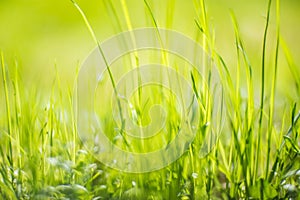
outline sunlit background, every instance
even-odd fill
[[[49,1],[31,0],[0,0],[0,48],[4,53],[5,60],[10,68],[14,67],[14,63],[18,62],[24,80],[51,86],[49,82],[55,77],[55,65],[61,77],[71,85],[75,77],[76,68],[81,64],[95,45],[80,15],[69,0],[53,0]],[[254,68],[260,68],[264,24],[266,20],[266,14],[267,2],[259,0],[250,1],[228,0],[211,0],[206,2],[210,25],[215,34],[217,49],[231,68],[236,64],[233,27],[230,16],[230,9],[234,12],[237,18],[245,45]],[[193,0],[186,1],[180,0],[176,1],[173,9],[169,7],[168,1],[161,1],[155,0],[149,2],[159,27],[172,29],[183,33],[195,39],[198,31],[194,21],[200,13],[196,13]],[[100,42],[118,33],[129,29],[126,23],[120,1],[111,1],[116,11],[116,16],[110,8],[109,1],[87,1],[79,0],[78,3],[86,14],[92,25]],[[300,3],[296,0],[286,0],[281,2],[281,33],[291,51],[296,63],[299,63],[300,45],[300,31]],[[153,26],[151,19],[143,1],[137,0],[131,0],[127,2],[132,28],[137,28]],[[275,35],[275,3],[273,3],[274,12],[271,12],[270,35]],[[278,72],[286,78],[280,80],[288,80],[290,75],[287,69],[280,67]],[[268,40],[268,48],[275,48],[275,40]],[[170,15],[175,15],[172,22],[166,20]],[[255,75],[259,76],[259,70],[254,70]],[[280,62],[285,64],[284,59]]]

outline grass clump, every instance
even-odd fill
[[[7,66],[3,54],[1,54],[1,77],[2,83],[0,93],[6,113],[0,115],[0,198],[6,199],[179,199],[298,199],[300,195],[300,170],[299,123],[300,113],[297,99],[286,99],[284,108],[276,103],[278,97],[277,85],[281,79],[278,73],[280,59],[285,59],[293,76],[289,86],[294,87],[297,97],[300,97],[299,83],[299,71],[280,33],[280,0],[276,1],[275,7],[276,13],[275,49],[271,52],[267,51],[269,27],[273,1],[268,1],[266,21],[262,44],[257,50],[262,50],[261,65],[257,67],[253,65],[249,55],[234,12],[231,12],[236,52],[232,52],[236,59],[235,67],[228,65],[215,47],[215,33],[209,21],[205,1],[194,1],[194,6],[198,16],[195,20],[195,26],[198,30],[198,40],[208,57],[204,56],[203,65],[208,66],[201,71],[202,78],[196,75],[192,70],[180,71],[178,66],[185,65],[165,52],[152,55],[151,59],[157,58],[161,63],[171,65],[193,83],[193,87],[201,112],[200,128],[194,140],[182,157],[163,169],[147,173],[135,174],[124,173],[107,167],[97,160],[84,147],[77,135],[76,118],[76,111],[73,106],[73,91],[69,88],[61,85],[59,74],[57,74],[50,93],[42,93],[38,87],[30,89],[24,87],[17,62],[14,69]],[[145,102],[144,95],[151,94],[153,102],[162,102],[172,114],[176,113],[175,101],[170,94],[166,99],[156,96],[149,91],[140,89],[132,102],[135,109],[142,116]],[[203,139],[213,131],[222,133],[215,143],[214,148],[206,155],[201,155]],[[148,144],[139,145],[121,134],[120,145],[129,150],[145,151]],[[151,2],[144,0],[144,6],[152,26],[159,32],[159,24],[151,7]],[[87,18],[76,2],[72,1],[81,14],[101,54],[105,58],[103,51]],[[139,66],[143,52],[132,52],[126,62],[126,66]],[[116,19],[117,28],[122,30],[119,16],[111,0],[105,2],[112,18]],[[220,78],[219,83],[222,89],[221,96],[217,97],[211,80],[215,68]],[[114,94],[119,94],[114,75],[108,63],[105,63],[109,74],[109,80],[112,85]],[[125,1],[121,1],[128,31],[132,29],[128,8]],[[168,131],[176,133],[177,118],[167,118]],[[261,70],[260,89],[254,87],[256,79],[253,75],[255,70]],[[121,104],[122,99],[118,97],[117,104],[122,124],[124,117]],[[212,108],[215,100],[221,98],[218,112]],[[141,117],[139,124],[148,123],[149,119]],[[166,141],[157,139],[156,143],[163,145],[169,140],[165,137]],[[271,85],[266,84],[266,76],[271,77]],[[168,16],[167,25],[172,24],[172,17]],[[174,0],[169,0],[167,4],[174,7]],[[163,94],[163,89],[159,88],[154,92]],[[273,54],[267,63],[267,53]],[[140,73],[137,69],[137,80],[140,80]],[[110,113],[102,115],[105,121]],[[112,130],[111,123],[106,128]],[[255,96],[258,89],[259,96]]]

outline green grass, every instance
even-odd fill
[[[198,31],[196,40],[202,45],[205,52],[203,63],[206,67],[201,72],[201,78],[192,69],[181,67],[187,65],[164,51],[156,53],[150,52],[150,59],[169,65],[192,83],[201,116],[198,126],[199,130],[193,142],[181,158],[163,169],[147,173],[133,174],[121,172],[107,167],[92,156],[79,139],[76,124],[76,110],[73,97],[77,95],[72,85],[62,85],[58,71],[52,83],[51,92],[47,93],[38,86],[28,87],[22,80],[18,63],[8,67],[7,62],[1,52],[1,79],[2,83],[0,92],[5,112],[0,114],[0,199],[183,199],[300,199],[300,154],[299,123],[300,71],[281,33],[279,0],[267,2],[265,24],[263,39],[255,51],[262,52],[259,58],[261,64],[255,67],[256,60],[248,52],[247,45],[240,30],[239,20],[234,11],[228,13],[232,20],[231,26],[235,40],[235,52],[230,52],[236,63],[228,64],[215,46],[216,34],[204,0],[194,1],[194,6],[197,16],[194,23]],[[106,123],[104,128],[109,133],[109,137],[120,147],[130,151],[143,152],[153,148],[152,144],[165,145],[174,137],[179,122],[174,97],[160,88],[150,90],[139,88],[136,95],[129,99],[136,114],[136,121],[140,124],[147,124],[149,120],[146,115],[150,109],[147,102],[154,104],[159,102],[170,115],[165,119],[169,135],[142,143],[124,135],[123,129],[125,125],[121,98],[117,97],[117,108],[121,121],[121,138],[115,135],[113,129],[116,124]],[[112,1],[106,1],[106,6],[119,31],[123,30],[120,19],[125,18],[126,30],[131,30],[133,26],[129,15],[130,7],[122,0],[122,13],[118,13]],[[282,84],[283,79],[278,72],[283,66],[290,70],[292,77],[287,84],[290,94],[297,98],[285,98],[279,95],[277,84]],[[152,7],[154,2],[145,0],[144,5],[149,24],[159,31],[159,22]],[[103,51],[94,31],[85,14],[78,4],[72,1],[73,5],[80,13],[100,53],[104,57]],[[206,150],[201,147],[204,140],[211,132],[222,133],[208,155],[200,153]],[[132,52],[122,64],[128,69],[138,67],[143,60],[138,59],[144,56],[143,52]],[[108,73],[107,82],[112,84],[112,93],[118,94],[116,78],[118,74],[105,62]],[[220,77],[219,83],[222,89],[221,96],[217,96],[211,77],[216,69]],[[111,114],[109,109],[102,109],[102,121],[108,121]],[[167,27],[172,27],[173,18],[167,15]],[[275,31],[269,29],[271,19],[275,20]],[[220,100],[220,105],[214,110],[214,101]],[[172,8],[176,1],[169,0],[168,5]],[[274,44],[275,49],[267,48],[270,43]],[[259,70],[260,78],[254,77]],[[139,82],[141,73],[137,69]],[[258,81],[261,87],[255,86]],[[167,13],[173,13],[171,8]],[[272,33],[275,37],[268,37]]]

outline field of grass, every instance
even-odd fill
[[[43,4],[36,0],[13,0],[0,2],[0,51],[0,199],[183,199],[300,199],[300,76],[299,39],[300,29],[298,25],[300,4],[294,0],[271,0],[247,2],[218,0],[162,1],[151,0],[89,1],[55,1]],[[111,63],[105,47],[117,33],[129,30],[127,40],[118,40],[120,44],[139,45],[138,28],[152,27],[159,49],[139,49],[127,52]],[[104,145],[99,130],[122,152],[149,155],[147,162],[140,162],[112,151],[102,157]],[[104,60],[105,73],[99,77],[97,64],[89,71],[93,54]],[[176,40],[180,33],[202,47],[202,51],[191,50],[187,42]],[[185,50],[181,55],[165,50],[172,47],[172,42],[180,44],[178,48]],[[193,53],[201,62],[190,63],[184,58]],[[171,143],[182,132],[180,139],[171,149]],[[159,149],[162,156],[149,156]],[[123,159],[127,161],[126,166],[117,164]],[[148,78],[153,81],[143,85]],[[153,39],[147,36],[144,41]],[[93,85],[97,87],[82,87]]]

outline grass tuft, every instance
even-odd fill
[[[58,67],[55,64],[56,75],[50,92],[43,91],[38,85],[29,89],[23,83],[19,65],[16,61],[14,67],[7,66],[3,51],[0,55],[3,88],[0,92],[3,96],[2,102],[6,112],[0,115],[0,199],[183,199],[300,199],[300,145],[299,140],[300,122],[299,100],[300,92],[300,72],[281,33],[280,22],[280,0],[276,0],[275,11],[273,16],[272,0],[267,0],[266,19],[262,42],[261,56],[253,58],[246,39],[239,25],[240,20],[233,10],[228,14],[231,15],[235,52],[230,52],[235,62],[228,62],[217,49],[215,30],[208,12],[209,8],[204,0],[193,0],[196,17],[192,22],[197,33],[197,41],[203,46],[203,70],[200,75],[188,67],[186,63],[165,51],[155,52],[131,52],[127,55],[129,59],[122,63],[126,69],[137,69],[147,54],[151,61],[169,66],[191,83],[195,97],[187,107],[187,115],[192,115],[195,111],[200,111],[199,129],[194,140],[182,157],[163,169],[147,173],[133,174],[117,171],[104,165],[85,149],[77,134],[76,122],[77,118],[76,101],[76,85],[79,67],[77,69],[74,92],[71,86],[62,84]],[[114,135],[115,124],[110,119],[111,113],[103,106],[101,115],[107,135],[117,146],[124,149],[143,153],[169,144],[180,128],[180,115],[177,104],[178,99],[161,87],[150,90],[139,88],[132,98],[120,97],[117,85],[117,75],[107,61],[100,43],[85,14],[75,0],[70,1],[80,14],[105,63],[112,92],[117,98],[117,111],[121,120],[121,141],[119,135]],[[154,104],[161,104],[167,112],[165,126],[160,135],[140,142],[125,134],[125,121],[134,119],[139,126],[149,123],[151,117],[147,114]],[[129,1],[121,0],[119,5],[122,12],[118,12],[118,2],[108,0],[104,3],[117,31],[134,30],[134,25]],[[279,105],[280,93],[277,86],[283,80],[277,71],[285,66],[281,60],[285,60],[293,77],[287,85],[294,88],[286,93],[296,95],[296,99],[284,99],[284,106]],[[159,30],[161,23],[154,6],[150,0],[144,0],[145,15],[151,20],[151,26],[155,27],[163,50],[164,46]],[[175,22],[173,16],[177,3],[173,0],[167,0],[168,5],[166,27],[170,29]],[[128,116],[123,115],[121,100],[129,105]],[[221,93],[216,93],[217,88],[212,84],[217,74]],[[167,77],[157,74],[160,78],[180,82],[180,77]],[[270,51],[267,47],[272,41],[276,47]],[[273,17],[276,21],[275,30],[271,29]],[[141,81],[141,72],[137,70],[137,80]],[[184,98],[183,88],[178,88],[182,99]],[[131,34],[131,41],[135,47],[135,36]],[[261,83],[260,88],[255,88],[255,82]],[[198,102],[198,108],[193,107],[194,100]],[[261,74],[259,78],[254,76],[258,70]],[[262,62],[258,66],[254,65],[258,59]],[[203,147],[203,140],[210,139]],[[259,90],[259,97],[255,95],[255,90]],[[275,34],[275,40],[270,36]],[[266,54],[272,55],[269,59]],[[159,157],[155,162],[160,162]]]

